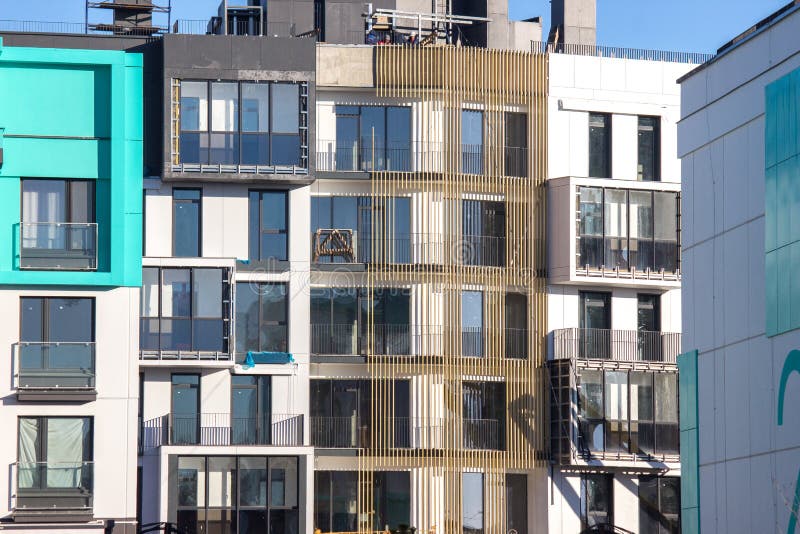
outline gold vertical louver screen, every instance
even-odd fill
[[[412,102],[415,108],[410,172],[379,171],[371,175],[372,206],[382,205],[395,196],[412,197],[411,261],[401,263],[393,261],[391,223],[372,230],[372,248],[375,252],[367,277],[369,291],[387,287],[412,287],[411,354],[395,354],[383,347],[377,354],[374,317],[370,316],[367,332],[367,363],[372,386],[370,446],[359,451],[359,484],[360,532],[373,530],[373,472],[405,469],[411,472],[412,521],[420,533],[462,533],[462,472],[479,470],[484,476],[484,533],[506,534],[505,473],[515,470],[532,470],[545,464],[545,405],[543,381],[546,317],[544,228],[544,187],[546,175],[546,55],[472,48],[376,46],[376,83],[378,96]],[[462,405],[464,379],[481,382],[505,381],[505,450],[487,450],[465,447]],[[502,200],[505,204],[505,266],[471,265],[462,258],[471,252],[462,237],[462,201],[467,198]],[[509,290],[527,294],[527,359],[512,359],[505,355],[505,295]],[[526,176],[507,176],[504,170],[505,117],[508,110],[523,110],[528,116]],[[464,356],[460,299],[465,288],[483,291],[483,346],[481,358]],[[482,110],[484,127],[481,172],[463,173],[461,127],[464,106]],[[397,447],[394,398],[395,379],[412,379],[411,446]]]

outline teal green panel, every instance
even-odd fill
[[[699,456],[698,445],[698,429],[681,431],[680,440],[681,468],[682,487],[681,490],[681,505],[690,508],[697,507],[699,496],[698,492],[699,482],[697,478],[699,471],[697,461]]]
[[[700,496],[699,491],[698,416],[698,351],[694,350],[678,355],[677,362],[679,371],[680,413],[681,504],[681,514],[682,534],[698,534],[700,530],[699,517]]]
[[[766,293],[765,297],[766,319],[766,335],[771,336],[775,335],[779,332],[778,323],[778,270],[777,251],[771,251],[766,254],[765,259],[765,286]]]
[[[44,69],[40,64],[17,63],[3,65],[3,82],[0,86],[0,99],[3,103],[3,126],[13,134],[94,137],[109,137],[109,116],[106,111],[109,105],[108,76],[108,66],[92,66],[50,65]],[[71,98],[64,97],[72,94]]]
[[[790,286],[789,290],[790,294],[789,302],[790,310],[790,329],[794,329],[800,327],[800,276],[797,275],[800,273],[800,242],[795,242],[787,247],[789,251],[789,267],[786,269],[789,280]]]
[[[96,178],[103,175],[108,176],[107,154],[109,141],[66,139],[43,139],[6,137],[4,141],[4,162],[0,172],[0,176],[44,177],[61,178]]]
[[[777,123],[778,117],[776,101],[779,90],[779,86],[775,82],[766,87],[765,112],[765,161],[766,169],[774,166],[777,160]]]
[[[776,234],[776,244],[778,248],[787,245],[790,241],[789,237],[791,230],[790,207],[790,199],[792,196],[792,182],[791,167],[789,161],[785,161],[777,165],[777,178],[776,201],[777,205]]]
[[[765,171],[765,249],[767,252],[777,248],[777,229],[776,225],[777,205],[777,170],[774,166]]]
[[[4,47],[0,59],[0,121],[5,129],[4,164],[0,169],[0,251],[8,251],[0,256],[0,284],[36,285],[137,286],[141,283],[142,106],[142,55],[115,51],[72,50]],[[97,179],[98,268],[95,272],[19,271],[18,266],[18,240],[20,217],[20,177]]]
[[[777,272],[778,278],[777,299],[778,308],[777,312],[778,320],[778,331],[785,332],[791,329],[791,279],[793,275],[791,268],[791,260],[790,247],[787,246],[777,249]]]
[[[697,351],[691,351],[678,356],[680,405],[680,426],[681,430],[695,428],[697,425]]]
[[[699,512],[699,508],[691,508],[683,509],[682,507],[681,514],[681,534],[699,534],[700,530]]]
[[[765,92],[765,219],[765,320],[767,336],[774,336],[800,327],[800,282],[794,279],[800,265],[800,185],[800,68],[766,86]]]

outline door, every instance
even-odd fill
[[[663,356],[661,348],[660,317],[659,295],[639,294],[637,298],[637,359],[641,360],[656,361],[661,361]]]
[[[171,432],[172,444],[199,444],[200,440],[199,387],[199,375],[185,374],[172,374],[172,389]]]
[[[580,357],[586,359],[607,359],[611,357],[611,332],[610,328],[611,316],[611,297],[610,293],[594,292],[580,292],[580,330],[579,341]]]
[[[358,447],[358,438],[360,430],[366,422],[359,419],[359,405],[360,399],[358,383],[354,381],[334,381],[332,399],[332,421],[331,430],[334,435],[334,442],[336,447]]]
[[[253,445],[266,445],[271,444],[271,405],[270,376],[239,375],[231,377],[231,406],[232,410],[231,425],[232,443],[238,445],[242,444]]]

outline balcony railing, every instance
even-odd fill
[[[97,234],[98,228],[96,223],[60,223],[44,222],[40,223],[22,222],[21,226],[20,269],[47,270],[97,270]]]
[[[371,426],[367,421],[354,415],[350,417],[311,417],[311,444],[316,447],[325,448],[370,448],[374,445],[378,447],[399,448],[441,448],[443,441],[443,420],[439,418],[393,417],[382,419]]]
[[[17,492],[15,510],[39,510],[46,511],[69,510],[87,510],[92,508],[93,480],[94,462],[19,462],[15,464]]]
[[[20,342],[15,345],[14,383],[17,390],[46,390],[53,389],[66,390],[95,389],[95,342]]]
[[[467,174],[496,174],[513,177],[528,177],[528,147],[473,145],[469,144],[455,145],[438,142],[397,142],[390,145],[374,144],[369,140],[317,140],[316,162],[317,170],[332,172],[366,172],[379,171],[402,172],[440,172],[457,167],[459,172]]]
[[[463,421],[463,445],[465,449],[496,450],[502,450],[504,443],[504,436],[501,435],[502,429],[499,421],[495,419],[483,419],[465,418]]]
[[[376,324],[371,327],[371,339],[366,324],[358,323],[346,324],[311,324],[311,352],[315,354],[344,355],[363,355],[372,347],[371,353],[379,355],[412,355],[412,327],[407,324]]]
[[[532,53],[557,53],[575,55],[653,61],[701,64],[713,58],[715,54],[688,52],[641,49],[595,45],[579,44],[552,43],[532,41]]]
[[[303,414],[273,414],[262,417],[241,417],[225,413],[203,413],[187,415],[171,414],[142,422],[142,450],[144,451],[162,446],[175,445],[228,446],[237,445],[284,446],[303,446]]]
[[[578,449],[581,454],[591,456],[601,456],[605,458],[622,457],[633,455],[655,457],[678,456],[679,452],[680,431],[678,422],[658,422],[643,420],[625,420],[591,419],[578,417]]]
[[[680,348],[680,334],[667,332],[627,330],[591,329],[568,328],[553,331],[554,359],[602,360],[655,362],[675,364]]]
[[[188,359],[203,360],[230,360],[231,356],[228,351],[226,319],[220,318],[174,318],[142,317],[140,321],[140,359],[157,360],[184,360]]]

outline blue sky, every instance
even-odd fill
[[[789,0],[598,0],[598,44],[618,46],[686,51],[712,52],[736,35],[787,3]],[[82,22],[84,18],[84,0],[0,0],[0,19]],[[215,13],[220,0],[173,0],[173,19],[206,19]],[[510,0],[510,16],[516,19],[543,16],[545,36],[549,28],[549,0]]]

